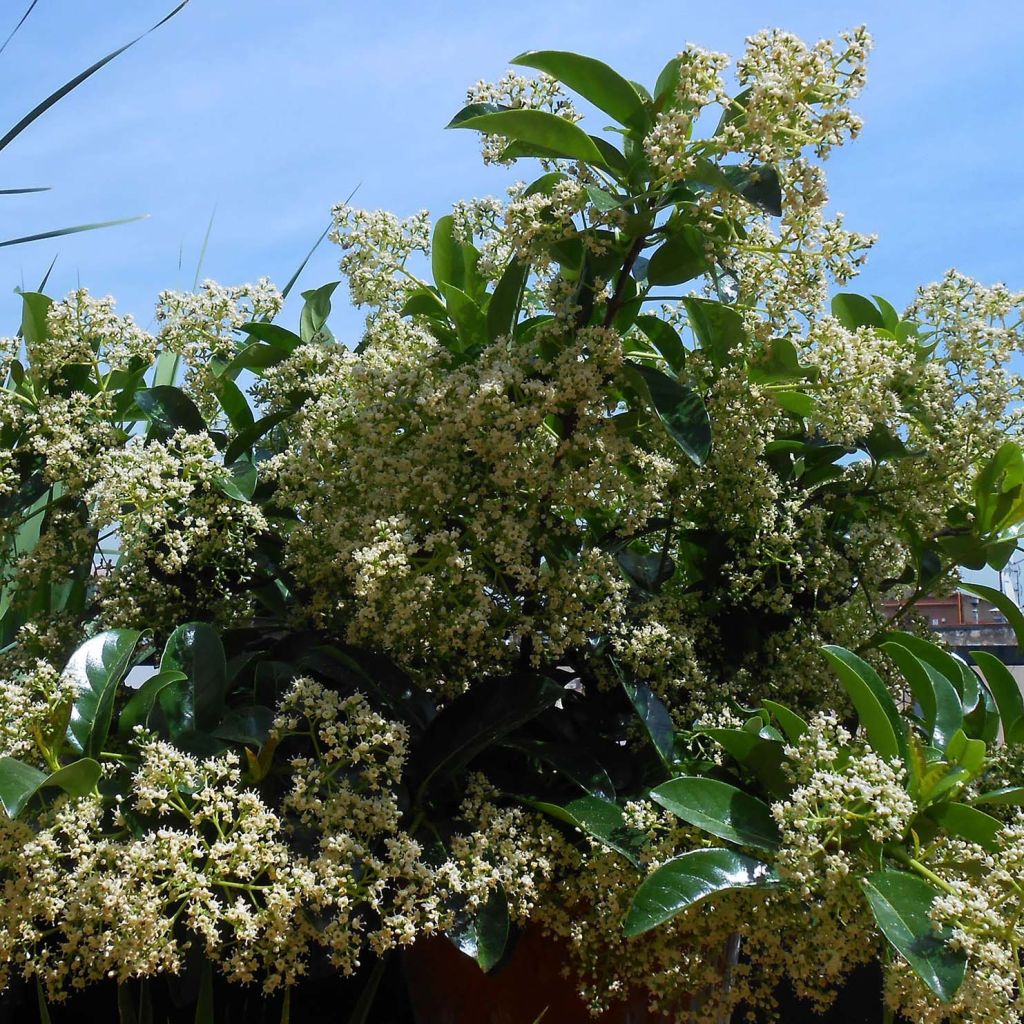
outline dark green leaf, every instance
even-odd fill
[[[1024,717],[1024,704],[1019,685],[1003,662],[994,655],[985,651],[972,651],[971,655],[983,674],[996,703],[1003,726],[1004,735],[1009,741],[1011,727]]]
[[[506,105],[491,103],[473,103],[465,106],[451,119],[445,128],[459,127],[464,121],[484,114],[497,113],[511,108]]]
[[[616,666],[616,670],[628,698],[664,764],[669,767],[674,761],[675,741],[675,731],[669,710],[647,684],[628,679]]]
[[[449,937],[459,950],[476,961],[483,972],[489,973],[497,966],[505,952],[510,932],[510,922],[507,899],[500,882],[474,916],[466,920],[464,926],[447,933]]]
[[[179,626],[168,639],[161,658],[160,672],[175,671],[183,673],[189,682],[187,688],[182,684],[174,684],[160,692],[161,707],[165,697],[170,701],[172,692],[179,693],[188,703],[181,709],[186,719],[194,720],[194,728],[204,731],[212,730],[221,720],[227,688],[227,678],[225,654],[217,631],[208,624],[195,622]]]
[[[832,645],[824,645],[822,650],[841,682],[855,708],[872,748],[881,756],[888,759],[904,758],[906,754],[906,743],[903,722],[889,691],[875,670],[860,657],[844,648]]]
[[[434,228],[431,245],[431,265],[435,285],[443,291],[444,286],[449,285],[462,289],[465,279],[465,261],[462,244],[454,235],[454,218],[450,215],[445,215],[437,221]]]
[[[768,865],[728,849],[693,850],[666,862],[648,876],[635,894],[624,924],[626,936],[640,935],[715,894],[740,889],[769,889],[779,885],[777,877]]]
[[[487,308],[487,329],[488,337],[492,342],[501,336],[512,334],[516,324],[529,271],[528,266],[514,258],[505,269],[494,290]]]
[[[750,165],[746,166],[732,166],[720,168],[732,191],[744,198],[754,206],[775,217],[782,216],[782,194],[779,176],[775,168],[767,165]]]
[[[178,388],[170,385],[158,385],[151,388],[138,390],[135,395],[137,405],[157,429],[166,433],[170,433],[179,428],[193,434],[206,432],[206,424],[200,412],[193,401]]]
[[[544,762],[589,794],[607,800],[615,800],[615,789],[605,769],[584,747],[557,742],[526,739],[517,739],[509,742],[508,746]]]
[[[246,346],[229,361],[218,369],[218,375],[231,380],[244,370],[260,371],[277,364],[287,358],[287,352],[280,348],[270,344],[259,342],[255,342]]]
[[[326,333],[326,323],[331,311],[331,298],[340,282],[330,282],[318,288],[302,292],[302,297],[306,300],[300,314],[300,326],[299,335],[303,343],[309,343],[325,337]]]
[[[173,670],[156,673],[144,681],[128,700],[121,712],[118,721],[118,733],[123,736],[130,736],[136,726],[146,726],[151,712],[161,690],[172,683],[180,682],[188,679],[183,672]]]
[[[302,339],[291,331],[272,323],[257,321],[241,325],[238,330],[286,353],[291,353],[302,343]]]
[[[586,186],[586,191],[594,207],[602,212],[608,212],[618,209],[630,200],[626,199],[621,199],[595,186]]]
[[[627,367],[642,383],[651,407],[681,450],[698,466],[703,465],[710,453],[712,439],[710,418],[703,400],[692,388],[651,367],[632,361],[627,361]]]
[[[252,412],[246,399],[240,388],[231,379],[221,378],[216,385],[218,399],[232,427],[239,431],[253,425],[254,420]]]
[[[964,980],[966,969],[966,953],[949,947],[950,929],[936,929],[930,917],[930,910],[938,892],[922,879],[902,871],[884,870],[871,875],[861,883],[880,929],[892,945],[931,990],[946,1003],[951,1000]]]
[[[548,803],[530,801],[531,805],[555,818],[576,828],[597,840],[603,845],[624,857],[635,866],[639,866],[637,852],[646,840],[645,834],[627,826],[622,809],[616,803],[593,796],[586,796],[573,801],[563,807]]]
[[[739,844],[769,850],[776,850],[780,843],[778,828],[767,804],[736,787],[715,779],[692,776],[683,776],[665,783],[651,791],[651,798],[687,822],[712,834]]]
[[[669,323],[657,316],[644,314],[636,317],[635,325],[650,341],[674,373],[678,374],[682,372],[685,364],[686,350],[677,332]]]
[[[996,836],[1003,826],[1001,821],[967,804],[956,802],[949,802],[938,805],[930,811],[930,816],[940,824],[947,832],[977,844],[991,852],[996,850],[998,846]]]
[[[420,792],[457,776],[480,753],[551,706],[565,694],[564,688],[542,675],[525,675],[509,678],[494,678],[479,682],[444,708],[430,724],[416,746],[410,762],[409,776],[417,780]]]
[[[484,113],[451,123],[449,127],[465,128],[504,137],[515,142],[540,147],[560,157],[605,166],[605,159],[599,149],[584,131],[568,120],[550,112],[533,109],[510,109],[497,112]]]
[[[274,712],[268,707],[257,705],[247,705],[230,710],[211,733],[215,738],[260,748],[266,741],[273,724]]]
[[[38,790],[46,779],[46,774],[33,766],[10,757],[1,757],[0,762],[0,803],[8,817],[15,818],[31,798]]]
[[[1024,786],[1010,786],[983,793],[973,799],[972,804],[1024,805]]]
[[[224,453],[224,461],[227,466],[234,462],[275,427],[293,414],[291,409],[283,409],[257,420],[252,426],[241,431],[229,444]]]
[[[806,731],[808,727],[807,722],[800,716],[785,706],[770,700],[763,700],[762,704],[777,720],[790,743],[795,744]]]
[[[99,764],[94,758],[82,758],[60,768],[48,775],[29,765],[8,757],[0,758],[0,803],[10,818],[16,817],[36,793],[45,788],[58,788],[72,796],[84,796],[94,791],[102,771]]]
[[[833,315],[845,327],[849,330],[856,330],[861,327],[871,327],[884,328],[884,320],[880,311],[865,297],[852,293],[840,293],[833,298],[831,306]]]
[[[636,550],[630,547],[623,547],[616,552],[616,560],[624,573],[644,595],[654,595],[675,574],[675,561],[665,553]]]
[[[566,51],[529,51],[514,58],[510,63],[535,68],[555,78],[627,127],[643,131],[649,126],[649,119],[643,100],[631,84],[609,66],[595,59]]]
[[[700,276],[709,269],[704,248],[704,240],[700,231],[691,225],[684,225],[664,242],[650,257],[647,269],[647,278],[651,285],[667,285],[684,283]]]
[[[691,327],[698,344],[716,366],[724,366],[735,360],[734,350],[741,350],[747,345],[748,339],[741,316],[735,308],[718,301],[696,297],[687,297],[684,301]]]
[[[227,467],[228,472],[217,477],[215,482],[218,489],[228,497],[236,501],[247,502],[251,500],[258,481],[258,467],[251,462],[239,460]]]
[[[75,691],[67,737],[68,744],[75,752],[95,757],[102,751],[109,731],[116,689],[128,668],[141,634],[134,630],[111,630],[97,634],[76,650],[64,671],[64,675]]]
[[[416,315],[423,315],[435,319],[446,319],[448,314],[444,304],[432,288],[422,287],[415,290],[409,295],[401,310],[401,316]]]

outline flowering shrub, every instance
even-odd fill
[[[850,104],[862,84],[869,37],[860,30],[811,47],[780,31],[753,36],[726,90],[726,57],[691,48],[669,61],[650,92],[589,57],[547,50],[516,58],[541,76],[476,84],[450,127],[480,132],[488,162],[540,161],[543,174],[500,199],[465,201],[437,220],[336,207],[333,238],[366,331],[353,349],[337,342],[327,326],[335,283],[306,292],[297,333],[274,322],[284,297],[268,283],[161,296],[155,336],[83,290],[59,302],[27,292],[21,338],[3,342],[0,400],[0,710],[4,977],[32,978],[51,1001],[93,981],[202,976],[200,1010],[212,1020],[212,973],[288,999],[304,976],[328,970],[367,977],[355,1012],[365,1014],[390,952],[441,931],[487,970],[496,969],[520,927],[542,928],[562,941],[571,979],[596,1013],[641,987],[655,1008],[708,1021],[737,1006],[770,1019],[783,981],[823,1009],[859,963],[885,961],[887,1005],[912,1020],[1021,1020],[1016,894],[1020,765],[994,741],[1024,739],[1024,708],[1015,684],[979,654],[984,680],[923,638],[891,631],[879,608],[884,595],[917,596],[955,581],[958,566],[1005,565],[1024,521],[1024,455],[1015,443],[1024,388],[1009,364],[1021,347],[1021,296],[950,273],[900,312],[883,299],[829,291],[853,277],[872,241],[827,218],[823,159],[860,129]],[[609,134],[589,135],[567,88],[617,122]],[[972,805],[997,800],[1005,822]]]

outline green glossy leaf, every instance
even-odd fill
[[[95,757],[102,751],[109,731],[116,691],[130,664],[141,634],[134,630],[112,630],[97,634],[76,650],[64,671],[64,675],[74,690],[72,711],[67,733],[68,744],[74,752]]]
[[[674,373],[678,374],[682,372],[685,364],[686,350],[677,332],[669,323],[657,316],[644,314],[636,317],[635,325],[650,341]]]
[[[494,342],[499,336],[512,335],[517,321],[529,271],[528,266],[514,258],[506,268],[496,286],[488,304],[486,318],[488,339]]]
[[[511,929],[507,898],[500,882],[474,916],[467,919],[463,927],[458,927],[447,934],[459,950],[476,961],[483,972],[490,973],[500,963],[506,949]]]
[[[161,706],[168,710],[165,701],[172,702],[181,722],[194,722],[193,728],[207,732],[217,725],[222,717],[227,690],[227,674],[224,650],[218,632],[208,624],[195,622],[179,626],[168,639],[161,658],[160,672],[176,671],[184,674],[189,684],[175,683],[161,690],[159,697]],[[182,724],[182,732],[187,728]]]
[[[802,419],[810,418],[814,413],[814,399],[805,392],[795,391],[772,391],[772,396],[783,409]]]
[[[443,291],[444,286],[451,285],[461,289],[465,280],[465,261],[461,242],[454,235],[454,216],[447,215],[438,219],[434,228],[431,245],[431,262],[433,278],[437,287]]]
[[[135,394],[135,402],[157,430],[168,434],[179,428],[193,434],[206,432],[206,424],[201,413],[193,401],[179,388],[169,385],[158,385],[151,388],[138,390]]]
[[[808,723],[800,716],[788,708],[771,700],[763,700],[762,704],[777,720],[790,743],[795,744],[808,728]]]
[[[720,169],[732,191],[763,211],[774,217],[782,217],[782,192],[778,171],[769,165],[724,166]]]
[[[446,301],[447,310],[457,329],[458,335],[464,349],[483,342],[487,336],[486,318],[482,310],[465,291],[451,284],[445,284],[440,287]]]
[[[438,296],[435,290],[431,288],[423,287],[416,289],[410,293],[401,310],[401,316],[416,315],[423,315],[431,318],[445,320],[448,315],[445,305]]]
[[[985,651],[976,650],[971,652],[971,656],[981,670],[996,703],[1003,727],[1005,737],[1009,742],[1012,725],[1024,718],[1024,702],[1019,685],[1004,663],[994,655]]]
[[[621,683],[629,700],[652,742],[663,763],[668,766],[674,762],[675,740],[675,729],[668,709],[647,684],[629,679],[616,667]]]
[[[698,466],[703,465],[710,453],[712,438],[710,417],[703,400],[695,390],[656,369],[637,362],[627,361],[627,366],[635,383],[638,377],[651,407],[681,450]]]
[[[936,821],[949,833],[971,841],[990,851],[995,851],[998,846],[996,837],[1002,826],[1002,822],[988,814],[968,804],[957,802],[948,802],[937,806],[930,811],[930,816]]]
[[[871,327],[884,328],[884,320],[882,314],[868,298],[852,293],[840,293],[833,298],[831,306],[833,316],[845,327],[849,330],[856,330],[861,327],[867,326]]]
[[[603,62],[571,52],[546,50],[525,52],[514,58],[510,63],[535,68],[555,78],[625,126],[643,131],[649,126],[649,118],[642,99],[632,84]]]
[[[825,645],[822,650],[841,682],[855,708],[872,748],[881,756],[888,759],[906,758],[906,744],[903,722],[889,691],[875,670],[860,657],[844,648],[832,645]]]
[[[226,363],[219,368],[219,375],[231,380],[244,370],[258,372],[278,364],[287,358],[288,353],[279,347],[261,342],[255,342],[246,346]]]
[[[946,1003],[953,998],[965,978],[967,954],[949,947],[950,930],[937,929],[928,915],[938,892],[924,880],[903,871],[885,870],[871,875],[861,883],[880,929],[895,949],[933,992]]]
[[[15,818],[41,786],[47,777],[45,773],[30,765],[11,757],[2,757],[0,761],[0,803],[8,817]]]
[[[150,714],[161,691],[170,684],[184,681],[188,678],[182,671],[169,670],[156,673],[144,681],[128,700],[121,712],[118,721],[118,733],[123,736],[130,736],[136,726],[147,726]]]
[[[239,460],[227,467],[228,472],[217,477],[215,483],[218,489],[222,493],[236,501],[247,502],[251,500],[258,482],[258,467],[251,462]]]
[[[253,414],[245,397],[241,390],[233,380],[222,378],[217,382],[217,397],[232,427],[238,430],[244,429],[252,425],[254,421]]]
[[[21,332],[26,344],[30,349],[38,347],[46,342],[48,336],[47,316],[53,300],[47,296],[37,292],[21,292],[22,310]]]
[[[779,884],[778,878],[767,864],[727,849],[693,850],[666,862],[649,875],[635,893],[623,927],[627,936],[639,935],[669,920],[689,908],[718,893],[743,889],[770,889]]]
[[[238,330],[257,340],[265,343],[286,353],[291,353],[302,343],[302,339],[294,333],[278,325],[267,322],[257,321],[241,325]]]
[[[606,162],[600,150],[584,131],[568,120],[550,112],[533,109],[509,109],[470,116],[448,126],[475,130],[487,134],[500,135],[512,141],[542,148],[559,157],[576,160],[604,167]]]
[[[1011,786],[985,792],[974,798],[971,804],[1020,805],[1024,805],[1024,786]]]
[[[709,267],[704,248],[704,240],[700,231],[691,225],[684,225],[664,242],[650,257],[647,269],[647,279],[651,285],[661,286],[685,283],[706,273]]]
[[[241,430],[225,449],[224,458],[225,465],[230,465],[238,459],[271,431],[276,426],[288,419],[292,414],[292,410],[284,409],[268,415],[258,420],[251,426]]]
[[[303,343],[308,343],[330,336],[325,327],[331,310],[331,298],[340,282],[330,282],[318,288],[301,292],[305,302],[300,313],[300,326],[299,335]]]
[[[576,828],[597,840],[603,845],[624,857],[635,866],[640,866],[636,851],[647,841],[644,834],[627,826],[622,809],[616,803],[593,796],[585,796],[563,806],[542,802],[528,801],[532,806]]]
[[[714,835],[741,845],[770,850],[777,849],[780,841],[778,829],[767,804],[734,786],[715,779],[692,776],[683,776],[665,783],[651,791],[651,798],[685,821]]]
[[[274,721],[274,713],[272,709],[261,705],[247,705],[230,710],[212,732],[213,737],[254,747],[262,747],[267,740]]]
[[[913,650],[906,645],[899,634],[893,634],[890,639],[881,644],[881,648],[897,666],[908,683],[915,700],[921,709],[923,723],[932,745],[944,750],[952,736],[963,727],[963,706],[955,687],[948,677],[929,662],[923,660],[917,656],[918,646]]]
[[[688,297],[683,300],[693,332],[699,346],[716,366],[724,366],[735,361],[734,351],[744,349],[749,342],[740,313],[733,307],[714,300],[695,297]]]
[[[16,818],[35,794],[46,788],[58,788],[72,796],[84,796],[94,791],[100,777],[101,769],[99,764],[94,758],[82,758],[60,768],[48,775],[32,766],[8,757],[0,758],[0,804],[9,817]]]

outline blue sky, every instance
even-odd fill
[[[60,256],[48,291],[62,292],[80,281],[98,293],[112,293],[146,324],[159,289],[190,286],[207,223],[217,209],[203,273],[231,284],[267,274],[283,284],[326,222],[331,205],[359,185],[359,205],[441,214],[457,197],[499,193],[509,176],[481,166],[471,134],[441,131],[472,81],[500,76],[508,58],[528,48],[568,48],[598,56],[636,79],[651,82],[666,59],[689,41],[729,52],[740,51],[745,34],[773,24],[813,39],[865,21],[877,39],[868,86],[858,105],[867,123],[862,138],[829,161],[834,207],[846,211],[849,226],[881,235],[858,290],[881,293],[902,306],[917,283],[933,280],[952,264],[981,279],[1024,287],[1019,249],[1024,215],[1024,6],[1013,2],[744,2],[521,0],[501,5],[474,0],[356,3],[333,0],[194,0],[177,18],[112,63],[0,154],[0,187],[51,185],[55,191],[37,196],[3,198],[3,238],[87,220],[148,212],[145,223],[0,251],[0,332],[13,329],[20,314],[15,285],[34,286],[55,252]],[[41,0],[0,61],[0,118],[4,130],[50,90],[166,13],[173,0]],[[305,287],[336,278],[336,255],[326,243],[304,276]],[[15,23],[29,0],[0,3],[0,37]],[[336,320],[343,336],[354,334],[360,318],[341,310]]]

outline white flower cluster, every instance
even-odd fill
[[[102,454],[96,467],[96,481],[86,495],[94,525],[100,530],[115,529],[119,547],[117,562],[107,566],[98,581],[103,619],[111,624],[125,625],[153,622],[173,622],[194,617],[199,610],[216,621],[232,621],[244,617],[250,605],[246,592],[255,568],[253,545],[268,526],[259,506],[225,494],[219,485],[227,475],[210,435],[176,430],[165,442],[134,437]],[[189,592],[188,580],[202,584],[194,594]]]
[[[428,214],[425,210],[403,220],[386,211],[365,211],[340,203],[332,211],[334,228],[328,237],[345,251],[340,264],[348,280],[352,301],[356,306],[370,305],[383,309],[400,308],[408,289],[422,284],[406,266],[413,252],[426,253],[429,249],[431,228]]]
[[[163,291],[158,297],[156,316],[161,325],[159,340],[166,350],[182,358],[185,368],[185,386],[207,418],[218,410],[216,398],[218,387],[216,363],[229,361],[239,348],[238,327],[255,320],[272,320],[282,307],[283,299],[276,287],[265,277],[253,283],[227,287],[211,280],[204,280],[197,292]]]
[[[851,849],[866,837],[877,843],[901,840],[917,807],[904,786],[905,770],[902,765],[885,760],[863,743],[854,743],[834,712],[823,712],[816,716],[796,745],[787,747],[785,769],[795,787],[789,796],[771,807],[782,834],[782,846],[777,862],[781,874],[807,898],[818,890],[840,887],[853,869]]]

